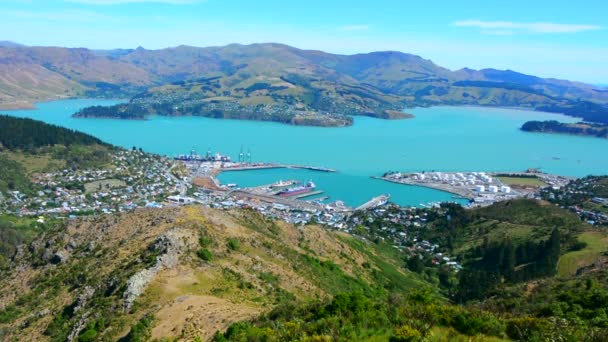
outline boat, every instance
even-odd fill
[[[293,185],[297,183],[297,181],[293,180],[287,181],[279,180],[279,181],[269,186],[272,188],[280,188],[289,186]]]
[[[278,192],[277,195],[282,196],[293,196],[306,193],[311,192],[315,190],[316,186],[312,181],[310,181],[305,184],[306,185],[289,188]]]

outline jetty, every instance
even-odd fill
[[[330,173],[337,172],[337,170],[329,168],[323,167],[312,166],[302,165],[278,164],[272,163],[266,164],[236,164],[224,165],[220,167],[220,171],[244,171],[248,170],[269,169],[276,169],[280,168],[291,169],[303,169],[321,172],[326,172]]]
[[[338,172],[334,169],[323,167],[310,166],[292,165],[285,165],[286,168],[295,169],[305,169],[314,171],[325,172],[331,172],[329,173]]]
[[[288,196],[288,197],[296,199],[299,199],[313,196],[318,195],[323,193],[323,191],[319,191],[321,190],[317,191],[314,191],[297,195],[293,196]]]
[[[354,209],[357,210],[364,210],[374,208],[380,206],[381,206],[387,203],[390,197],[390,195],[386,194],[387,195],[382,195],[372,198],[372,199],[356,208]]]

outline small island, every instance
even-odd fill
[[[608,138],[608,125],[593,123],[580,122],[576,123],[563,123],[553,120],[548,121],[529,121],[523,124],[521,131],[532,132],[553,133],[575,135],[590,136],[602,138]]]

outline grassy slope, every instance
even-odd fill
[[[26,251],[17,259],[25,268],[4,273],[0,280],[0,314],[12,313],[0,325],[0,331],[6,338],[63,339],[84,313],[90,313],[89,323],[104,321],[105,328],[97,333],[111,339],[126,335],[134,324],[147,313],[155,316],[151,333],[154,337],[173,336],[192,339],[196,336],[207,337],[237,320],[246,319],[267,311],[279,304],[292,301],[307,302],[329,298],[338,292],[359,291],[372,294],[385,292],[385,288],[418,288],[424,285],[416,276],[400,268],[401,259],[389,250],[359,244],[347,236],[340,236],[321,228],[312,226],[302,229],[281,223],[268,221],[250,210],[225,212],[194,207],[162,210],[139,210],[132,214],[89,218],[69,222],[67,226],[48,233],[34,246],[34,252]],[[153,264],[156,257],[148,247],[160,236],[169,231],[178,231],[183,242],[178,265],[159,272],[131,311],[125,312],[121,308],[125,281],[134,273]],[[54,267],[42,258],[47,250],[53,253],[61,249],[71,256],[68,262]],[[73,313],[69,310],[88,285],[95,289],[94,297],[83,301],[84,310]],[[196,251],[203,248],[198,240],[202,235],[206,238],[205,247],[212,255],[211,261],[203,261],[196,256]],[[238,240],[236,249],[229,241]],[[378,273],[391,276],[378,277]],[[31,315],[43,311],[41,315]]]
[[[568,278],[576,275],[577,272],[580,268],[591,265],[601,256],[608,252],[608,236],[603,232],[585,232],[578,235],[578,240],[586,244],[585,248],[581,250],[568,252],[561,257],[558,264],[558,271],[557,276],[561,278]]]
[[[501,202],[489,207],[482,208],[471,211],[471,221],[462,229],[454,243],[456,254],[462,254],[470,249],[482,244],[485,237],[491,242],[499,242],[508,237],[516,244],[531,240],[536,241],[547,239],[554,227],[560,228],[565,236],[575,235],[586,227],[575,214],[545,202],[541,202],[530,200],[516,200]]]

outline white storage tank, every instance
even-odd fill
[[[504,193],[511,193],[511,188],[508,186],[502,186],[501,188],[501,192]]]
[[[489,186],[489,191],[493,193],[497,193],[498,191],[498,187],[493,185],[491,186]]]
[[[477,190],[475,191],[482,193],[480,192],[485,192],[485,186],[483,185],[477,185],[475,189]]]

